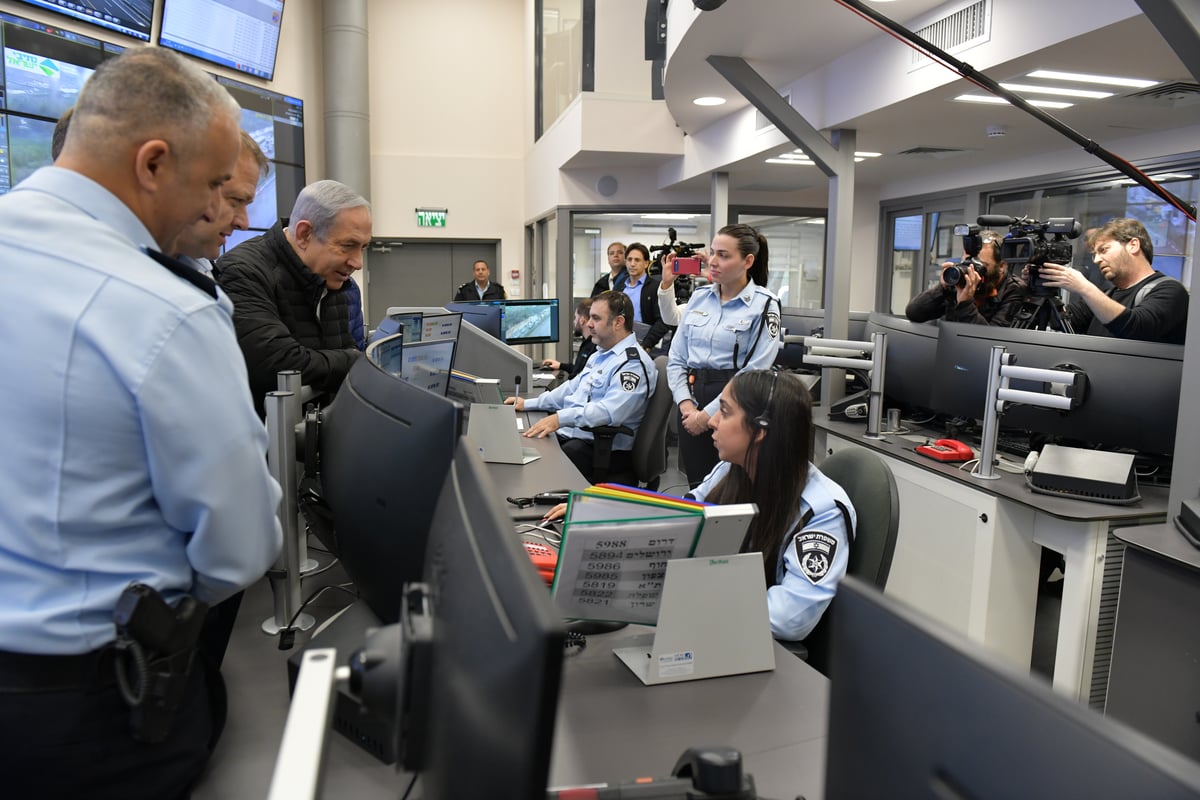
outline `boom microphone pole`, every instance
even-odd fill
[[[923,38],[867,6],[860,0],[834,0],[839,4],[855,12],[934,59],[957,74],[1039,120],[1156,195],[1185,214],[1191,221],[1196,222],[1196,208],[1164,188],[1136,167],[1075,130],[1050,114],[1034,106],[961,60],[957,59]]]

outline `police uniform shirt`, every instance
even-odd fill
[[[740,371],[767,369],[772,365],[782,344],[778,298],[768,290],[751,282],[736,296],[723,304],[715,285],[700,288],[693,295],[686,308],[673,340],[667,367],[668,382],[676,405],[691,397],[687,374],[689,369],[735,370]],[[715,397],[704,409],[710,416],[716,414],[720,401]]]
[[[836,592],[837,585],[846,574],[850,535],[840,503],[847,510],[852,526],[856,524],[855,510],[842,488],[810,464],[807,481],[797,509],[782,544],[775,585],[767,589],[769,617],[773,637],[784,640],[802,640],[811,632]],[[702,502],[729,470],[729,462],[720,462],[691,495]]]
[[[590,358],[580,374],[551,391],[526,401],[524,408],[557,412],[560,425],[559,434],[570,438],[593,439],[592,434],[579,428],[606,425],[627,425],[636,431],[644,415],[648,399],[656,386],[657,370],[649,356],[637,343],[635,336],[631,333],[610,349],[598,349]],[[632,450],[634,437],[619,433],[614,440],[613,450]]]

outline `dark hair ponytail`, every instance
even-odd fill
[[[750,279],[757,285],[766,287],[768,282],[768,246],[766,237],[749,225],[741,224],[726,225],[718,231],[718,235],[726,235],[735,239],[739,253],[743,256],[754,256],[754,261],[748,271]]]

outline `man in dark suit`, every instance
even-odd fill
[[[506,292],[502,286],[490,282],[490,270],[486,261],[478,260],[473,265],[474,280],[464,284],[458,288],[453,299],[457,302],[484,300],[506,300]]]
[[[623,292],[631,299],[635,312],[634,322],[648,326],[648,330],[640,338],[640,345],[648,351],[652,351],[671,328],[662,319],[657,297],[658,283],[650,279],[647,273],[650,261],[648,248],[640,243],[632,243],[626,249],[626,275],[618,281],[613,290]]]

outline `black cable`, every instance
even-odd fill
[[[989,77],[979,72],[968,64],[957,59],[918,35],[863,4],[858,0],[834,0],[839,4],[849,9],[899,40],[904,42],[966,80],[999,97],[1042,122],[1150,191],[1187,216],[1192,222],[1196,222],[1196,210],[1194,206],[1165,189],[1134,165],[1107,150],[1093,140],[1089,139],[1052,115],[1030,104],[1018,95],[1006,89]]]
[[[307,606],[314,601],[327,590],[336,589],[352,596],[357,600],[358,594],[341,585],[335,584],[329,584],[318,589],[302,602],[288,623],[280,632],[279,650],[289,650],[294,643],[295,633],[294,625]]]
[[[417,780],[419,773],[414,773],[410,782],[400,800],[407,800],[413,789]]]

